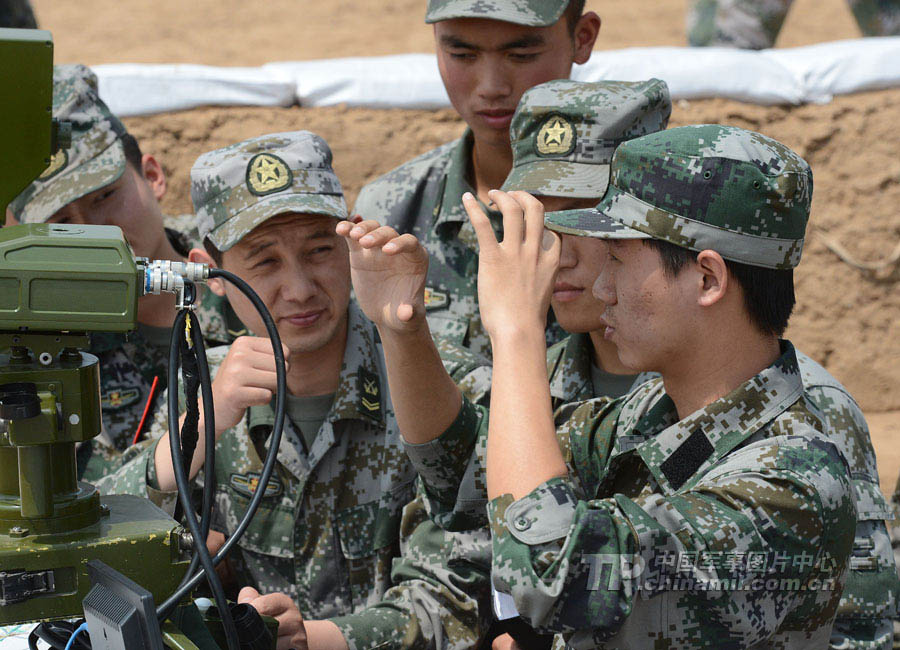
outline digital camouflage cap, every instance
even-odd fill
[[[671,100],[666,82],[657,79],[639,82],[607,81],[592,83],[564,80],[551,81],[529,89],[521,99],[512,120],[510,129],[513,154],[513,167],[503,186],[504,190],[522,190],[544,196],[561,196],[577,198],[601,198],[606,191],[609,180],[609,165],[616,147],[623,141],[665,129],[671,113]]]
[[[750,265],[778,269],[792,268],[799,264],[812,195],[812,173],[806,161],[784,145],[764,135],[738,128],[718,125],[700,125],[675,128],[625,142],[614,152],[609,190],[595,208],[547,213],[545,226],[559,232],[609,239],[657,238],[694,251],[713,249],[726,259]]]
[[[199,232],[202,239],[208,238],[219,251],[227,251],[261,223],[275,216],[286,213],[315,214],[347,219],[347,210],[340,183],[332,168],[332,152],[322,138],[308,131],[297,131],[272,134],[253,138],[201,155],[191,169],[191,197],[197,215]]]
[[[97,79],[94,73],[84,65],[58,65],[54,67],[52,109],[53,117],[72,124],[72,143],[70,147],[53,155],[43,173],[10,203],[10,209],[18,221],[24,223],[38,223],[46,221],[59,210],[74,201],[119,179],[125,170],[126,160],[121,138],[127,131],[124,126],[99,97]]]
[[[569,4],[569,0],[428,0],[425,23],[431,23],[458,18],[485,18],[528,26],[541,27],[552,25],[558,21]]]

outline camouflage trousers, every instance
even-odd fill
[[[755,50],[769,48],[774,45],[793,0],[692,0],[687,17],[688,42],[693,46],[724,46]],[[885,36],[900,35],[900,0],[847,0],[851,10],[864,36]]]

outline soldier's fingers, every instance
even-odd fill
[[[407,233],[389,241],[382,249],[386,254],[393,255],[404,253],[408,253],[423,260],[427,260],[428,255],[426,251],[419,241],[414,235]]]
[[[255,588],[248,586],[244,586],[240,591],[238,595],[238,603],[250,603],[254,600],[260,597],[259,593]]]
[[[398,234],[396,230],[389,226],[381,226],[364,235],[359,240],[360,245],[368,249],[382,246],[393,239],[397,238]]]
[[[353,221],[347,220],[343,220],[338,223],[335,228],[335,232],[339,235],[344,237],[348,236],[355,224]]]
[[[260,406],[268,404],[271,401],[274,394],[274,390],[255,386],[245,386],[234,393],[232,401],[236,404],[238,404],[242,407],[251,406]]]
[[[364,220],[354,225],[349,234],[350,238],[358,241],[359,239],[382,226],[378,221],[372,220]]]
[[[257,597],[250,604],[262,615],[272,616],[277,618],[281,615],[291,610],[294,606],[293,601],[286,594],[280,593],[272,593]]]
[[[262,337],[246,337],[248,340],[247,344],[249,349],[261,355],[264,355],[271,360],[271,368],[274,369],[274,352],[271,339]],[[283,342],[281,345],[283,354],[285,359],[286,366],[289,364],[290,350]]]
[[[483,211],[472,193],[467,192],[462,195],[463,204],[477,237],[479,247],[481,255],[496,249],[497,245],[497,241],[487,215]]]
[[[524,234],[524,211],[521,205],[509,194],[500,190],[492,190],[488,193],[501,212],[503,217],[503,243],[510,242],[517,244],[522,241]]]
[[[525,241],[527,245],[535,250],[540,246],[543,239],[544,221],[544,212],[543,205],[533,196],[527,192],[521,191],[514,191],[509,194],[524,210]]]

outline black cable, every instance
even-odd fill
[[[187,469],[191,467],[199,436],[198,427],[199,417],[198,394],[200,386],[198,352],[193,346],[194,340],[193,335],[189,341],[186,337],[179,337],[182,379],[184,386],[186,410],[181,427],[181,451],[183,464]],[[173,516],[175,520],[181,522],[182,516],[182,504],[178,500]],[[196,318],[192,312],[188,312],[187,321],[190,328],[194,327],[196,323]],[[202,518],[208,521],[207,511],[201,508]]]
[[[30,650],[39,650],[37,642],[41,640],[55,650],[65,650],[67,644],[72,635],[85,619],[74,622],[65,620],[45,621],[35,626],[29,635],[28,640]],[[91,650],[90,638],[85,634],[81,634],[73,643],[72,650]]]
[[[196,316],[192,311],[188,317],[191,323],[191,334],[196,356],[202,402],[203,402],[205,451],[204,472],[207,478],[204,482],[202,495],[201,518],[201,530],[205,540],[209,533],[215,488],[215,450],[216,440],[215,435],[214,412],[211,381],[203,336]],[[193,576],[199,565],[199,556],[195,553],[192,557],[190,565],[184,576],[180,586],[184,585]],[[164,615],[160,614],[160,621],[168,617],[168,612]],[[191,460],[187,459],[188,467]],[[214,564],[219,562],[214,558]]]
[[[252,303],[261,317],[271,341],[276,362],[276,382],[275,419],[272,435],[257,487],[239,524],[213,559],[213,564],[218,564],[230,551],[244,533],[257,510],[265,493],[267,485],[277,461],[277,453],[281,440],[285,415],[284,406],[286,391],[285,363],[281,340],[274,322],[263,302],[252,288],[245,281],[231,273],[214,267],[210,272],[209,278],[222,278],[234,284]],[[166,619],[181,600],[202,578],[204,572],[197,572],[183,583],[158,609],[159,621]],[[208,411],[204,402],[205,413],[213,411],[211,407]],[[207,455],[214,446],[208,445]],[[170,389],[170,412],[172,398]],[[205,383],[201,380],[201,390]]]
[[[211,558],[191,501],[190,484],[183,460],[180,435],[178,425],[177,374],[179,362],[180,343],[179,339],[184,335],[184,326],[190,310],[184,309],[177,314],[173,328],[169,352],[168,384],[169,388],[168,416],[170,451],[179,500],[182,504],[186,521],[193,537],[195,550],[203,570],[196,577],[205,575],[220,614],[229,650],[240,650],[240,644],[224,591]]]

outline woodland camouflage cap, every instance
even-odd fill
[[[512,120],[510,129],[513,153],[513,167],[503,186],[503,190],[522,190],[543,196],[561,196],[577,198],[600,198],[605,194],[609,180],[609,163],[617,146],[623,141],[665,129],[671,113],[671,100],[666,82],[656,79],[638,82],[608,81],[592,83],[563,80],[552,81],[530,88],[521,99]]]
[[[46,221],[59,210],[74,201],[119,179],[124,171],[126,163],[121,137],[127,132],[120,120],[111,113],[105,103],[98,96],[96,75],[84,65],[54,65],[52,110],[53,118],[72,123],[72,143],[70,148],[58,152],[51,157],[49,167],[8,206],[18,221],[24,223],[38,223]]]
[[[569,4],[569,0],[428,0],[425,23],[431,23],[458,18],[485,18],[528,26],[541,27],[552,25],[558,21]]]
[[[228,250],[261,223],[279,214],[292,213],[315,214],[347,219],[347,210],[340,183],[331,166],[332,156],[331,150],[322,138],[308,131],[297,131],[272,134],[253,138],[201,155],[191,169],[191,197],[197,216],[200,239],[208,238],[221,251]]]
[[[726,259],[750,265],[778,269],[792,268],[799,264],[812,195],[812,173],[806,161],[783,144],[761,134],[738,128],[718,125],[683,126],[625,142],[614,152],[610,185],[606,194],[594,209],[553,212],[546,215],[546,227],[559,232],[609,239],[638,238],[658,238],[691,250],[714,249]]]

